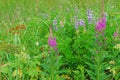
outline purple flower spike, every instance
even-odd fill
[[[91,10],[89,9],[87,9],[87,12],[88,22],[90,25],[93,21],[93,15]]]
[[[53,28],[54,30],[58,30],[57,24],[57,20],[56,17],[53,21]]]
[[[96,29],[98,32],[102,32],[106,27],[106,18],[101,18],[103,19],[99,19],[98,23],[97,21]]]
[[[51,38],[51,36],[48,40],[48,42],[49,46],[53,47],[57,46],[56,39],[57,38]]]
[[[78,21],[76,21],[74,27],[75,25],[75,27],[77,30],[79,25]]]
[[[81,26],[85,26],[85,24],[84,20],[80,19],[79,22],[80,27]]]
[[[74,16],[74,25],[75,29],[78,29],[79,25],[79,23],[77,17],[78,16]]]

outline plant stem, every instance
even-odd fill
[[[100,17],[103,18],[104,16],[104,0],[101,0],[100,9]]]

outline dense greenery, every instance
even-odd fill
[[[104,5],[100,2],[103,0],[0,0],[0,80],[120,80],[120,27],[120,8],[119,3],[120,5],[120,0],[104,0]],[[99,21],[99,17],[101,19],[105,18],[107,20]],[[102,24],[102,30],[99,29],[99,25],[101,27]],[[102,16],[102,10],[105,13]],[[98,26],[98,28],[95,27]]]

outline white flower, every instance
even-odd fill
[[[36,42],[36,46],[39,46],[39,42]]]

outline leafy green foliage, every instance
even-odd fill
[[[94,54],[93,58],[90,59],[90,62],[86,62],[86,63],[89,67],[89,69],[87,71],[89,75],[92,80],[106,80],[109,76],[110,75],[106,75],[105,70],[107,69],[108,65],[106,61],[105,60],[107,57],[108,53],[104,52],[96,54]]]
[[[120,5],[119,7],[120,0],[104,0],[105,3],[104,10],[107,21],[105,30],[102,32],[98,32],[95,30],[96,22],[98,21],[100,10],[101,0],[0,0],[0,80],[119,80],[120,78],[120,49],[120,34],[119,30],[120,16]],[[52,37],[55,37],[57,43],[56,50],[48,45],[48,39],[51,33],[49,30],[50,26],[54,30],[52,31],[53,35]],[[92,15],[94,19],[91,25],[88,20],[88,16],[87,9],[91,9]],[[84,26],[80,26],[80,20],[84,20]],[[54,19],[58,20],[54,24]],[[116,36],[115,36],[114,32],[117,32]],[[76,25],[79,28],[75,28]]]
[[[53,80],[59,79],[57,80],[64,80],[58,76],[60,75],[58,74],[62,74],[67,72],[68,71],[64,69],[60,69],[61,67],[62,65],[63,67],[63,63],[61,62],[61,58],[63,57],[53,54],[54,53],[50,53],[50,55],[43,61],[45,62],[40,65],[43,67],[43,70],[41,74],[42,75],[42,79],[45,80],[50,80],[48,79]]]

